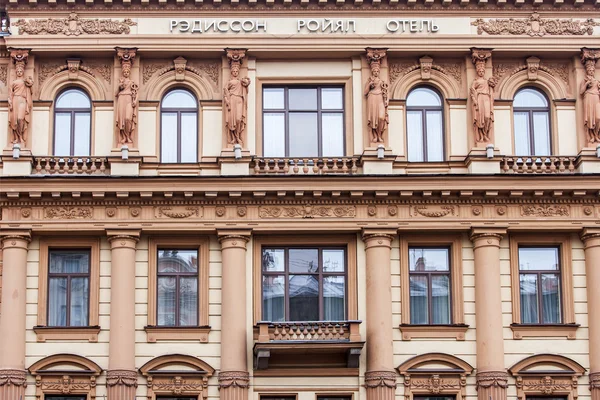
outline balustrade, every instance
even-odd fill
[[[357,174],[359,163],[359,157],[344,157],[340,158],[254,158],[253,162],[254,174],[288,174],[292,175],[321,174]]]
[[[574,173],[576,170],[575,161],[576,163],[576,157],[559,156],[530,156],[532,157],[507,156],[502,159],[501,164],[501,169],[503,173],[511,173],[526,174],[530,173],[535,174],[549,174]]]
[[[264,343],[271,341],[360,341],[360,335],[358,329],[360,321],[345,321],[335,322],[313,321],[304,321],[300,322],[282,322],[278,323],[264,322],[258,322],[259,332],[258,343]]]
[[[80,157],[75,156],[71,157],[39,157],[34,158],[35,171],[34,175],[76,175],[80,174],[95,175],[105,175],[109,172],[108,168],[109,164],[107,158],[103,157],[98,158],[94,157],[84,156]]]

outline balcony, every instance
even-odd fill
[[[270,174],[277,175],[315,175],[336,174],[351,175],[357,173],[359,165],[359,157],[325,158],[271,158],[255,157],[252,162],[251,167],[256,175],[266,175]]]
[[[107,157],[74,156],[72,157],[34,157],[33,162],[33,175],[110,175],[109,163]]]
[[[570,174],[576,172],[576,163],[577,157],[573,156],[504,156],[501,162],[501,169],[502,173],[513,174]]]
[[[336,375],[352,375],[358,373],[359,359],[364,343],[359,332],[360,321],[342,321],[336,322],[314,321],[304,321],[300,322],[258,322],[258,334],[254,346],[254,363],[256,372],[271,370],[283,371],[291,376],[296,371],[304,371],[308,368]]]

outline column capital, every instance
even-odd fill
[[[245,371],[221,371],[218,375],[218,381],[219,389],[224,389],[232,387],[236,387],[240,388],[245,389],[249,388],[249,372]]]
[[[395,371],[366,371],[365,374],[365,388],[375,388],[379,387],[396,388],[396,384],[397,374]]]
[[[508,385],[508,373],[504,371],[485,371],[476,373],[476,384],[477,388],[483,388],[498,387],[504,389],[506,389]]]
[[[246,249],[246,243],[250,240],[251,236],[252,230],[248,229],[242,229],[238,230],[218,230],[217,234],[222,250],[231,248],[235,248]]]
[[[115,370],[107,370],[106,383],[108,387],[119,385],[131,387],[137,387],[138,385],[137,378],[138,380],[138,375],[137,371],[133,370],[126,370],[119,369]]]
[[[391,244],[394,239],[397,235],[397,229],[369,229],[367,228],[362,230],[362,239],[365,243],[366,249],[378,247],[386,247],[391,248]]]
[[[475,247],[479,247],[489,245],[499,247],[500,242],[507,232],[507,228],[477,227],[472,227],[470,234],[470,240],[474,243]]]
[[[131,248],[135,250],[136,244],[139,240],[140,234],[140,230],[130,230],[108,229],[106,232],[108,240],[111,245],[111,249],[120,248]]]
[[[600,228],[596,228],[586,227],[581,231],[580,236],[585,248],[589,248],[593,247],[600,246]]]
[[[13,248],[21,248],[27,250],[29,242],[31,242],[31,230],[4,230],[0,235],[0,240],[2,243],[2,249]]]
[[[600,392],[600,372],[592,372],[589,374],[590,386],[590,390],[599,390]]]
[[[0,387],[6,385],[20,386],[27,387],[27,371],[18,369],[0,369]]]

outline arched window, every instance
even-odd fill
[[[442,98],[437,91],[427,87],[419,87],[412,90],[407,97],[407,120],[408,162],[432,162],[444,160],[444,145],[443,112]]]
[[[188,163],[197,161],[198,121],[198,103],[196,98],[189,91],[181,89],[177,89],[171,91],[164,96],[161,105],[161,162],[166,163]]]
[[[54,156],[89,156],[91,151],[91,101],[88,95],[81,89],[72,88],[64,91],[56,99],[54,111]]]
[[[535,155],[540,156],[551,155],[550,124],[550,113],[549,102],[544,93],[537,89],[533,88],[523,88],[516,93],[513,104],[514,120],[515,155],[522,156],[526,156]]]

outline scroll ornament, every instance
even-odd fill
[[[470,96],[472,103],[472,114],[475,139],[476,143],[490,143],[490,136],[494,120],[493,108],[494,88],[498,81],[493,77],[485,79],[486,67],[486,60],[491,57],[491,50],[485,49],[472,49],[472,61],[476,68],[477,77],[472,83],[470,90]]]
[[[585,67],[586,75],[580,85],[579,92],[583,99],[583,109],[584,127],[587,139],[590,144],[600,143],[600,81],[595,76],[597,59],[600,59],[600,50],[596,49],[593,50],[584,48],[582,51],[581,60]]]
[[[72,13],[66,18],[31,19],[31,20],[18,19],[13,25],[19,28],[19,34],[39,35],[50,34],[63,34],[69,36],[78,36],[84,34],[129,34],[131,25],[132,27],[138,24],[130,19],[125,19],[121,21],[117,21],[109,19],[88,19],[80,18],[76,13]]]
[[[382,49],[375,49],[367,48],[367,53],[366,57],[371,70],[371,74],[364,88],[364,94],[367,99],[367,123],[370,133],[370,141],[373,143],[384,143],[383,135],[389,122],[388,109],[389,102],[388,97],[388,83],[380,77],[381,61],[386,57],[386,50]]]
[[[117,100],[116,109],[116,124],[119,134],[119,143],[122,145],[133,144],[133,136],[137,123],[137,96],[139,87],[137,83],[130,79],[131,69],[136,52],[136,49],[127,49],[117,48],[117,55],[121,62],[121,77],[119,81],[118,91],[116,95]]]
[[[11,57],[15,66],[15,73],[16,77],[11,83],[9,87],[8,100],[9,122],[9,131],[12,135],[10,139],[12,144],[23,144],[25,147],[27,143],[27,133],[28,127],[31,121],[31,114],[33,102],[32,99],[32,93],[33,81],[32,77],[25,77],[25,67],[28,60],[29,50],[15,49],[11,51]]]
[[[245,56],[245,50],[239,49],[226,49],[230,67],[230,78],[223,88],[223,99],[225,107],[225,124],[227,132],[227,140],[230,145],[239,145],[243,146],[243,135],[246,129],[247,117],[248,95],[248,88],[251,82],[249,77],[239,77],[240,70],[242,61]]]

